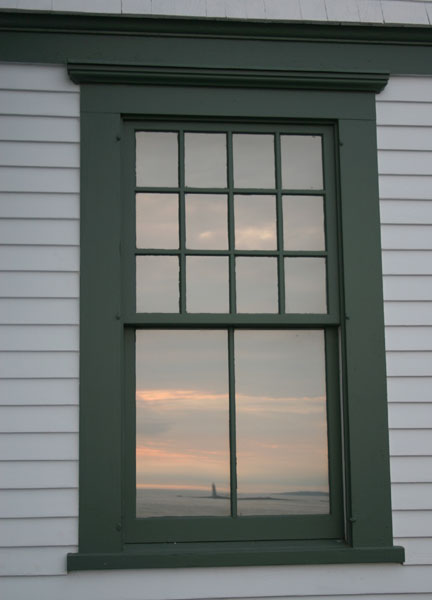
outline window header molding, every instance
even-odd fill
[[[224,87],[286,89],[329,90],[371,92],[378,93],[383,90],[388,81],[389,74],[377,72],[366,73],[344,72],[320,72],[296,70],[244,69],[221,68],[168,67],[156,65],[90,63],[78,62],[68,62],[68,73],[74,83],[123,84],[182,85]]]

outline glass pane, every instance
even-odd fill
[[[136,244],[137,248],[158,248],[173,249],[179,247],[178,214],[178,198],[177,194],[148,194],[140,193],[136,195]]]
[[[324,221],[323,198],[318,196],[283,196],[283,214],[284,250],[325,250]]]
[[[136,259],[136,298],[137,312],[179,312],[179,262],[177,257],[169,256],[138,256]]]
[[[276,249],[277,245],[276,238],[276,213],[275,196],[265,195],[237,195],[234,197],[235,219],[235,249],[270,250]]]
[[[311,258],[298,257],[294,258],[285,258],[285,289],[286,313],[324,313],[327,311],[326,288],[326,262],[324,258]]]
[[[189,187],[213,187],[226,188],[227,182],[226,134],[190,133],[185,133],[185,184]]]
[[[274,138],[274,135],[252,134],[233,134],[233,141],[234,181],[235,188],[273,188],[275,184]]]
[[[324,336],[322,331],[236,331],[235,336],[237,473],[238,489],[238,514],[243,515],[322,514],[329,513],[325,369]]]
[[[176,187],[178,184],[178,146],[177,133],[171,132],[159,132],[147,131],[147,132],[136,132],[136,177],[137,185],[143,187]]]
[[[186,247],[192,249],[228,249],[227,221],[227,195],[197,194],[187,194],[185,198],[186,208]]]
[[[257,257],[238,257],[236,260],[236,290],[237,312],[242,313],[274,313],[278,312],[278,294],[277,271],[277,262],[276,258]]]
[[[228,257],[216,257],[188,256],[186,260],[186,310],[190,313],[225,313],[229,312],[229,284]]]
[[[322,159],[321,136],[307,136],[285,135],[281,137],[282,182],[283,188],[288,189],[323,189]]]
[[[226,331],[142,330],[136,332],[136,453],[137,517],[192,516],[226,516],[230,515],[229,488],[229,432],[227,338]]]

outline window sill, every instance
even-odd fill
[[[353,548],[340,541],[319,541],[313,542],[269,542],[187,543],[153,544],[142,545],[130,544],[125,546],[124,552],[104,554],[100,553],[89,554],[83,553],[69,554],[67,561],[68,571],[85,570],[119,569],[202,567],[288,565],[313,564],[376,563],[403,563],[405,550],[401,547],[372,547]]]

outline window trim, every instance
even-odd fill
[[[294,91],[265,77],[239,79],[235,92],[216,76],[213,87],[208,87],[212,70],[191,88],[167,71],[149,85],[124,85],[127,70],[115,65],[107,82],[94,84],[97,65],[70,67],[69,71],[74,81],[86,83],[81,88],[81,122],[82,142],[81,175],[81,345],[80,368],[81,401],[80,422],[80,508],[78,553],[68,555],[68,570],[156,567],[365,562],[403,562],[403,549],[392,545],[382,286],[376,155],[375,92],[383,87],[387,76],[365,78],[364,74],[338,74],[338,90],[327,89],[321,78],[307,72]],[[123,316],[121,310],[121,234],[122,170],[133,157],[120,149],[123,118],[174,116],[184,120],[198,118],[205,120],[211,115],[229,120],[252,118],[280,121],[286,119],[331,123],[336,127],[339,144],[339,193],[342,198],[339,223],[342,233],[342,278],[344,314],[341,327],[343,358],[343,424],[345,443],[345,538],[338,540],[156,544],[125,544],[124,539],[122,492],[122,390],[123,366],[117,349],[123,348]],[[368,444],[363,443],[364,431],[368,431]],[[100,414],[106,415],[101,428]],[[369,474],[366,487],[363,473]],[[365,245],[363,231],[368,231]]]

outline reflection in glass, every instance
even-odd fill
[[[323,198],[319,196],[283,196],[283,214],[284,250],[325,250]]]
[[[185,184],[189,187],[213,187],[226,188],[227,182],[226,134],[212,133],[185,133],[184,139],[185,147]]]
[[[275,196],[265,195],[235,195],[234,199],[235,219],[235,249],[266,250],[271,250],[276,249],[276,213]]]
[[[236,401],[237,476],[238,486],[238,515],[324,514],[329,513],[326,408],[324,333],[316,330],[240,331],[235,332]]]
[[[229,436],[227,331],[167,330],[142,330],[136,332],[136,449],[137,517],[194,516],[230,516],[229,490]]]
[[[177,257],[171,256],[138,256],[136,259],[136,304],[137,312],[179,312],[179,262]]]
[[[326,262],[324,258],[297,257],[293,258],[285,258],[285,289],[286,313],[324,313],[327,311],[326,288]]]
[[[162,132],[147,131],[136,133],[136,178],[137,186],[146,187],[176,187],[178,184],[178,148],[177,133],[171,132]]]
[[[274,188],[275,184],[274,136],[267,134],[233,134],[233,141],[234,186],[238,188]]]
[[[188,256],[186,260],[186,310],[190,313],[225,313],[229,312],[229,288],[228,257],[202,256]]]
[[[178,198],[177,194],[162,194],[138,193],[136,196],[136,244],[137,248],[157,248],[174,249],[179,247],[178,216]]]
[[[303,189],[307,190],[324,188],[323,187],[321,136],[291,135],[282,135],[281,139],[282,183],[283,188],[288,189]]]
[[[186,247],[190,249],[228,249],[227,221],[227,195],[205,194],[186,194],[185,200],[186,212]]]
[[[276,258],[259,257],[236,257],[236,290],[237,312],[242,313],[274,313],[278,312],[278,294],[277,271],[277,262]]]

